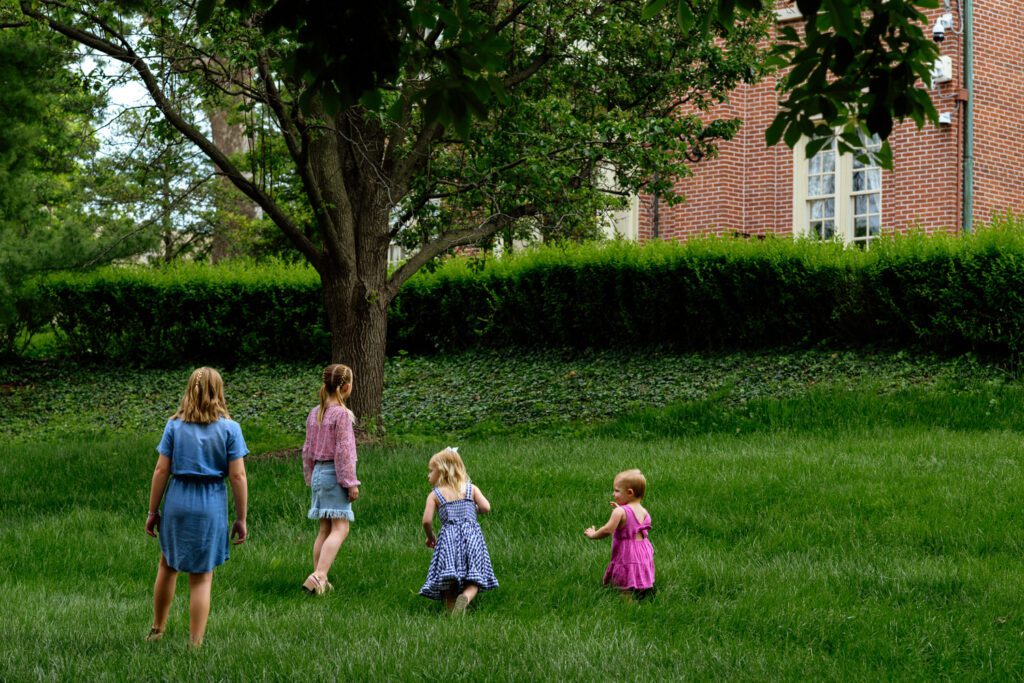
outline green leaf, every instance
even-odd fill
[[[734,24],[735,8],[735,0],[718,0],[718,19],[722,26],[728,31],[732,29]]]
[[[878,152],[876,153],[877,157],[877,161],[880,166],[885,169],[893,169],[893,154],[892,149],[888,140],[885,140],[882,144]]]
[[[808,25],[813,25],[821,4],[821,0],[797,0],[797,6]]]
[[[689,0],[678,0],[676,16],[677,22],[682,31],[687,32],[691,30],[695,22],[693,11],[689,4]]]
[[[835,29],[837,35],[846,38],[853,36],[854,12],[860,13],[860,6],[853,7],[849,2],[845,2],[841,0],[825,0],[825,11],[832,24]]]
[[[790,123],[784,134],[783,138],[787,146],[792,149],[799,141],[801,137],[801,130],[798,122],[795,121]]]
[[[342,103],[340,95],[334,85],[329,83],[321,85],[319,89],[321,99],[325,112],[332,117],[336,116],[342,109]]]
[[[664,9],[668,2],[668,0],[649,0],[649,1],[642,10],[642,20],[647,21],[651,19]],[[679,0],[680,4],[687,0]]]
[[[812,158],[822,150],[833,142],[834,138],[830,136],[823,137],[818,137],[810,139],[807,144],[805,150],[805,155],[807,159]]]
[[[778,143],[782,136],[788,122],[786,112],[784,111],[778,113],[765,133],[766,145],[770,147]]]
[[[451,108],[452,116],[452,124],[455,131],[459,138],[463,140],[468,140],[470,135],[472,116],[467,106],[467,102],[461,97],[455,96],[450,99],[449,104]]]
[[[362,106],[371,111],[378,111],[382,105],[382,92],[378,89],[372,89],[365,92],[360,99]]]
[[[217,3],[217,0],[199,0],[196,6],[196,12],[197,24],[200,26],[207,24],[211,19]]]

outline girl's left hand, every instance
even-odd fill
[[[233,525],[230,536],[231,536],[235,545],[239,545],[245,541],[247,537],[247,523],[243,520],[236,520]]]
[[[591,526],[584,531],[584,535],[589,538],[593,539],[596,533],[596,527],[592,526]]]
[[[155,538],[159,529],[160,521],[160,514],[149,514],[146,522],[145,529],[146,533]]]

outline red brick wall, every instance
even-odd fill
[[[1018,214],[1024,213],[1024,185],[1022,169],[1024,162],[1024,54],[1020,46],[1024,30],[1024,3],[1016,0],[1012,2],[974,2],[974,79],[973,96],[975,153],[974,158],[974,199],[973,214],[975,222],[989,221],[993,214],[1001,214],[1011,209]]]
[[[735,90],[727,104],[710,113],[709,117],[739,117],[745,124],[734,140],[720,144],[720,157],[693,165],[693,176],[677,181],[676,190],[688,199],[677,207],[659,206],[658,238],[683,239],[702,234],[793,234],[793,152],[782,144],[767,149],[763,134],[776,114],[775,80],[764,83]],[[1024,187],[1017,169],[1024,157],[1024,121],[1024,64],[1017,44],[1024,33],[1024,11],[1012,12],[1007,2],[999,9],[975,9],[975,217],[987,220],[993,212],[1024,211]],[[963,37],[954,33],[962,26],[953,0],[954,31],[948,31],[940,51],[953,59],[953,80],[930,91],[937,111],[951,113],[953,123],[936,128],[930,125],[919,131],[911,121],[898,125],[890,139],[894,154],[894,171],[882,173],[883,234],[921,228],[927,232],[960,230],[962,213],[963,111],[955,98],[963,86]],[[640,233],[642,241],[654,237],[652,197],[641,196]],[[943,10],[928,12],[931,25]]]

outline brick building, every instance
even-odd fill
[[[781,143],[768,149],[763,135],[776,113],[775,79],[737,89],[729,101],[711,113],[717,117],[738,117],[744,124],[735,139],[721,144],[719,157],[693,165],[694,175],[678,181],[676,188],[687,200],[672,208],[643,195],[634,199],[632,209],[617,216],[615,232],[645,241],[656,238],[678,239],[707,234],[837,235],[848,242],[867,242],[875,236],[918,228],[927,231],[963,231],[967,214],[975,224],[986,222],[995,214],[1024,212],[1024,100],[1024,7],[1019,0],[944,0],[946,6],[928,13],[931,25],[948,12],[952,21],[940,46],[950,80],[936,84],[930,95],[944,123],[917,130],[912,122],[898,124],[890,138],[895,169],[884,172],[827,149],[808,160],[799,144],[793,151]],[[794,6],[782,2],[777,12],[779,24],[800,18]]]

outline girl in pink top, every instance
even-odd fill
[[[308,518],[319,520],[319,530],[313,545],[313,571],[301,586],[308,594],[319,595],[333,588],[328,579],[328,573],[354,519],[351,504],[359,498],[359,481],[356,477],[356,449],[352,414],[343,403],[352,392],[352,370],[345,365],[333,364],[324,368],[319,405],[311,410],[306,420],[306,437],[302,452],[303,470],[306,483],[311,487],[312,500]]]
[[[641,504],[646,490],[646,479],[639,469],[622,471],[614,478],[612,512],[607,524],[598,529],[592,526],[583,533],[590,539],[599,539],[612,535],[612,556],[603,578],[604,585],[611,584],[624,591],[629,590],[638,598],[643,598],[653,592],[655,573],[652,546],[647,536],[651,527],[650,514]]]

